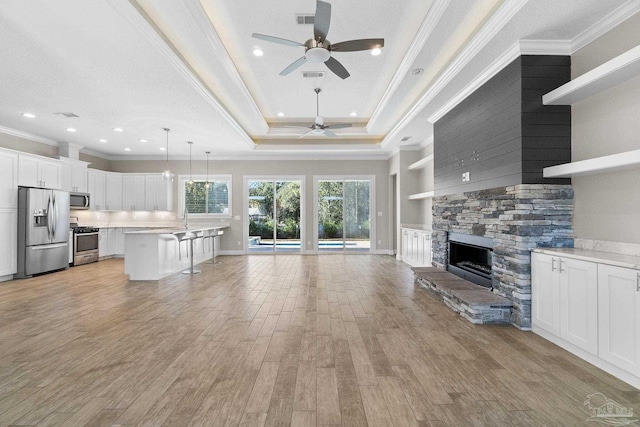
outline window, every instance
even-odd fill
[[[198,175],[193,177],[194,182],[192,186],[188,184],[189,176],[184,176],[180,175],[179,181],[180,213],[184,212],[185,206],[190,215],[215,216],[221,216],[226,217],[231,216],[231,175],[215,175],[209,177],[209,188],[206,188],[206,177]]]

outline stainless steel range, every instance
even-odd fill
[[[74,260],[73,262],[74,266],[81,265],[98,261],[99,257],[99,229],[95,227],[73,227],[74,234]]]

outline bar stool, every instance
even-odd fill
[[[183,241],[189,241],[190,264],[190,268],[181,272],[184,274],[197,274],[201,272],[200,270],[194,270],[194,249],[193,247],[195,239],[202,237],[202,234],[195,232],[186,232],[178,238],[179,243]]]
[[[211,240],[211,246],[212,258],[210,264],[217,264],[222,262],[220,261],[216,261],[215,256],[215,237],[216,237],[221,234],[215,229],[211,230],[207,230],[207,235],[203,235],[203,254],[204,252],[204,240],[209,239]]]

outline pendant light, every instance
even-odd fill
[[[170,171],[169,166],[169,135],[170,129],[168,128],[163,128],[163,129],[166,133],[166,168],[163,172],[162,175],[162,179],[166,181],[170,181],[173,182],[174,178],[174,174]]]
[[[206,178],[205,189],[207,189],[208,190],[211,186],[208,179],[209,177],[209,159],[210,151],[206,151],[205,153],[206,155]]]
[[[192,148],[193,142],[191,141],[187,141],[187,142],[189,145],[189,165],[190,177],[188,181],[187,180],[187,185],[192,186],[194,185],[194,182],[192,176]]]

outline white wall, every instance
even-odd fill
[[[371,215],[376,215],[375,241],[371,245],[378,251],[388,251],[391,246],[389,228],[390,211],[389,206],[389,181],[387,160],[268,160],[260,161],[252,160],[211,160],[209,167],[210,174],[231,174],[233,181],[232,216],[240,216],[240,221],[232,218],[230,227],[222,240],[222,251],[237,251],[243,248],[243,196],[244,176],[269,176],[285,178],[289,176],[306,176],[305,198],[306,206],[306,240],[311,240],[315,232],[313,228],[313,176],[321,176],[375,175],[376,205]],[[121,172],[161,172],[165,167],[165,161],[111,161],[112,171]],[[171,161],[171,170],[177,174],[189,174],[189,161]],[[202,160],[193,160],[193,174],[204,174],[206,170],[206,162]],[[177,196],[177,182],[176,178],[174,193]],[[382,216],[377,216],[377,212],[382,212]],[[312,246],[306,250],[314,250]],[[175,199],[177,211],[177,197]]]
[[[629,243],[640,243],[640,196],[638,188],[640,181],[640,169],[636,169],[582,177],[572,178],[575,194],[574,222],[575,238],[590,239]],[[572,160],[576,161],[611,154],[640,149],[640,76],[574,105],[572,109]],[[640,44],[640,13],[636,15],[574,54],[572,58],[572,78],[577,77],[620,54]]]

